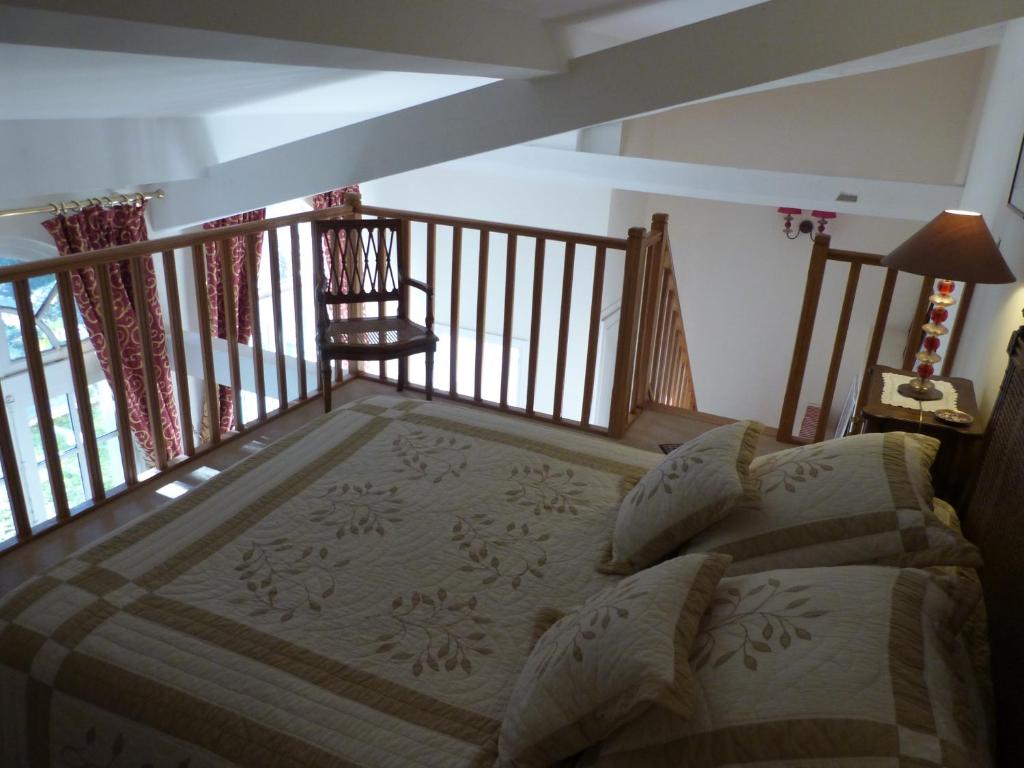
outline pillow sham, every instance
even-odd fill
[[[609,550],[597,570],[608,573],[632,573],[659,561],[676,551],[693,536],[727,515],[740,503],[751,503],[757,494],[748,472],[763,426],[757,422],[744,421],[712,429],[674,450],[657,466],[651,469],[625,497],[618,512]]]
[[[969,664],[956,636],[957,622],[981,597],[976,585],[962,584],[951,590],[923,571],[873,566],[849,566],[775,571],[723,579],[704,618],[691,657],[701,689],[701,705],[687,722],[654,711],[626,726],[584,756],[583,765],[707,768],[711,766],[830,765],[856,766],[915,765],[981,766],[989,763],[978,691],[969,684]]]
[[[622,580],[595,595],[556,621],[537,641],[515,685],[499,734],[499,764],[505,766],[545,766],[580,752],[651,707],[662,707],[686,718],[693,710],[697,696],[687,658],[700,621],[729,562],[729,557],[715,554],[676,558]]]
[[[932,437],[898,432],[857,435],[781,451],[752,461],[750,472],[760,497],[757,503],[744,505],[719,523],[696,536],[683,548],[683,552],[718,551],[734,556],[730,576],[778,568],[855,564],[879,564],[920,567],[942,564],[977,566],[981,564],[979,550],[936,518],[931,507],[933,496],[930,468],[940,443]]]

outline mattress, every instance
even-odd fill
[[[594,437],[447,404],[377,396],[343,407],[231,468],[192,492],[75,555],[0,602],[0,732],[5,765],[300,766],[493,765],[500,721],[531,644],[534,621],[544,608],[566,609],[617,579],[595,571],[626,488],[662,457]]]

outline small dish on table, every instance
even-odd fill
[[[941,409],[934,412],[934,416],[941,421],[957,426],[967,426],[973,423],[974,417],[967,412],[955,409]]]

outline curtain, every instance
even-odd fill
[[[148,361],[156,378],[158,403],[148,403],[145,384],[145,370],[138,317],[129,262],[122,261],[103,266],[72,270],[71,277],[74,297],[107,380],[113,385],[107,343],[117,343],[121,356],[129,423],[134,436],[151,466],[156,463],[154,439],[149,420],[150,407],[159,408],[167,457],[172,458],[182,453],[181,437],[154,268],[151,258],[145,257],[141,262],[148,316],[148,332],[152,342],[152,360]],[[62,214],[44,222],[43,227],[51,234],[61,256],[148,240],[148,235],[144,217],[145,203],[109,207],[91,206],[71,215]],[[117,332],[116,340],[107,339],[103,324],[98,278],[95,269],[108,269],[113,297],[113,311]]]
[[[248,271],[245,258],[245,236],[230,238],[232,273],[229,277],[235,298],[235,317],[228,318],[224,311],[224,281],[217,241],[205,243],[207,289],[210,313],[211,335],[225,340],[228,336],[229,323],[233,325],[238,343],[245,344],[251,340],[253,316],[248,293]],[[230,387],[220,385],[218,391],[220,429],[222,433],[231,429],[234,418],[234,405]],[[250,222],[262,221],[266,218],[264,208],[204,223],[203,228],[208,230]],[[255,250],[255,264],[258,272],[263,241],[263,231],[256,235]],[[208,439],[209,424],[205,422],[202,429],[204,438]],[[209,416],[208,407],[204,412],[204,423]]]
[[[332,190],[314,195],[312,199],[314,211],[344,205],[346,194],[352,192],[360,195],[360,189],[358,184]],[[324,264],[325,280],[330,281],[332,269],[331,260],[331,250],[334,242],[328,241],[329,233],[324,239],[322,246]],[[332,316],[336,319],[343,318],[348,316],[347,306],[332,305]],[[341,266],[337,264],[339,279],[342,286],[330,286],[343,289],[347,288],[347,281]],[[346,245],[342,236],[337,247],[337,253],[344,254]]]
[[[313,206],[314,210],[321,210],[325,208],[340,206],[344,204],[344,199],[346,194],[352,192],[360,195],[360,189],[358,184],[356,184],[313,195]]]

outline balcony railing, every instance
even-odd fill
[[[786,389],[777,432],[779,441],[795,443],[819,442],[831,436],[829,426],[842,370],[853,368],[855,375],[850,383],[854,386],[844,410],[848,419],[839,418],[838,431],[859,431],[861,411],[865,403],[870,382],[870,371],[880,361],[900,272],[881,265],[882,255],[832,248],[830,235],[818,235],[813,243]],[[820,366],[816,373],[824,373],[824,387],[820,398],[819,415],[813,436],[802,437],[793,432],[808,373],[813,334],[817,328],[826,331],[836,317],[833,340],[827,366]],[[914,355],[920,348],[923,336],[921,325],[927,321],[935,276],[922,277],[901,353],[888,361],[909,372],[915,364]],[[880,279],[877,307],[865,350],[849,349],[848,337],[857,299],[867,302],[872,299],[872,277],[876,286]],[[951,372],[974,291],[974,284],[964,284],[952,331],[945,346],[940,374],[946,377]],[[818,310],[829,265],[839,269],[847,265],[845,286],[838,316],[826,307],[824,311]],[[908,274],[905,279],[917,278]]]
[[[320,394],[313,326],[312,271],[321,246],[313,241],[310,222],[335,217],[398,217],[406,221],[413,276],[435,285],[437,307],[412,304],[412,315],[434,313],[439,337],[435,386],[442,397],[618,438],[649,401],[685,408],[696,408],[665,215],[655,215],[651,228],[633,227],[624,239],[364,206],[353,196],[343,206],[0,268],[0,282],[13,288],[37,428],[38,460],[14,437],[7,408],[0,408],[0,460],[15,535],[0,544],[2,552],[63,524],[143,484],[157,482],[168,468],[192,461]],[[118,338],[108,265],[119,261],[131,277],[137,329],[149,326],[142,278],[151,258],[157,266],[157,299],[164,321],[181,445],[179,456],[166,445],[160,408],[147,408],[153,446],[147,461],[132,436],[123,367],[117,343],[109,345],[109,388],[116,434],[97,429],[95,352],[81,339],[72,281],[73,271],[98,266],[99,314],[107,339]],[[60,374],[40,346],[29,281],[42,276],[55,280],[67,349]],[[226,279],[220,305],[210,308],[206,283],[207,259],[218,259],[223,274],[232,274],[231,242],[242,238],[248,278],[237,296]],[[238,301],[245,300],[253,313],[251,341],[241,343],[231,322],[223,339],[211,333],[211,310],[233,318]],[[395,380],[395,364],[352,364],[336,368],[336,388],[357,377]],[[141,333],[144,387],[148,403],[158,402],[152,338]],[[56,379],[67,378],[67,419],[58,442],[51,402]],[[234,409],[230,428],[222,431],[217,413],[221,387],[226,387]],[[409,387],[422,388],[424,372],[410,360]],[[105,465],[112,457],[121,463],[115,477]],[[389,314],[393,308],[383,305],[365,311]],[[64,478],[76,480],[71,495]],[[33,480],[38,464],[45,476]],[[48,490],[40,503],[39,484]]]

